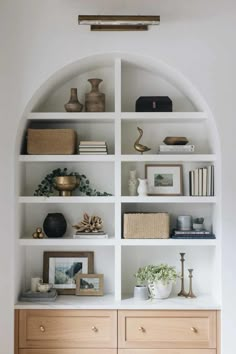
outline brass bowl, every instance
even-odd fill
[[[188,142],[187,138],[185,137],[167,137],[162,141],[167,145],[186,145]]]
[[[62,196],[72,196],[72,191],[76,189],[79,185],[80,181],[78,177],[74,176],[60,176],[55,178],[55,183],[54,185],[55,189],[59,191],[59,195]]]

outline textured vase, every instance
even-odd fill
[[[147,286],[136,285],[134,288],[134,298],[137,300],[144,300],[142,301],[148,300],[149,296],[149,294]]]
[[[148,179],[142,179],[138,178],[139,184],[137,191],[138,191],[138,195],[141,196],[146,196],[148,191],[147,180]]]
[[[173,285],[172,281],[166,284],[161,281],[156,281],[158,282],[150,283],[148,286],[150,293],[152,298],[157,299],[164,299],[169,297],[172,289],[172,285]]]
[[[85,94],[85,111],[88,112],[105,112],[105,94],[100,92],[99,89],[99,85],[103,80],[95,78],[88,80],[92,86],[91,90],[89,93]]]
[[[71,93],[70,100],[64,106],[66,111],[69,112],[81,112],[83,108],[83,106],[79,101],[77,95],[77,88],[71,88]]]
[[[129,194],[131,196],[135,196],[137,195],[137,191],[138,181],[136,177],[136,170],[133,170],[129,171],[129,178],[128,182]]]
[[[46,235],[50,238],[55,238],[62,237],[65,233],[67,228],[67,224],[64,215],[60,213],[49,213],[45,219],[43,225],[44,231]]]

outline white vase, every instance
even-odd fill
[[[129,182],[128,180],[129,194],[131,196],[135,196],[137,195],[137,191],[138,181],[136,175],[136,170],[133,170],[129,171]]]
[[[162,281],[158,281],[156,282],[147,284],[152,298],[157,299],[163,299],[168,298],[171,292],[173,283],[171,280],[169,283],[163,283]]]
[[[147,179],[142,179],[138,178],[139,184],[137,191],[138,191],[138,195],[141,196],[146,196],[148,191]]]
[[[134,288],[134,298],[137,300],[141,300],[143,301],[148,300],[149,296],[149,294],[147,286],[136,285]]]

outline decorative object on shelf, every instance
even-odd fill
[[[90,92],[85,94],[85,111],[88,112],[105,112],[105,94],[100,92],[99,89],[99,84],[104,80],[96,78],[91,78],[93,79],[88,79],[92,87]]]
[[[106,235],[106,233],[102,231],[97,231],[99,232],[94,233],[96,232],[75,232],[77,233],[73,235],[73,238],[76,239],[107,239],[109,238],[107,233]]]
[[[55,301],[57,297],[57,293],[56,289],[52,288],[48,291],[46,292],[42,292],[36,291],[38,292],[32,292],[31,290],[21,293],[19,300],[25,302],[51,302]]]
[[[139,196],[147,196],[148,188],[148,183],[147,179],[144,179],[138,178],[139,184],[137,190]]]
[[[172,102],[169,97],[165,96],[141,96],[136,100],[136,104],[135,108],[136,112],[172,112]]]
[[[153,165],[145,165],[145,176],[148,181],[148,191],[149,191],[148,195],[171,196],[179,196],[183,194],[183,170],[182,165],[176,165],[172,164],[166,165],[157,164]]]
[[[210,165],[202,168],[199,168],[189,171],[189,195],[192,196],[214,196],[214,165]]]
[[[66,111],[69,112],[81,112],[83,108],[83,104],[80,103],[78,99],[77,92],[77,88],[71,88],[71,95],[69,100],[64,106]]]
[[[83,296],[103,296],[104,294],[104,275],[102,274],[78,274],[76,277],[76,295]]]
[[[41,239],[44,238],[45,235],[44,234],[42,231],[42,228],[38,227],[37,226],[36,230],[32,235],[32,237],[35,239],[39,239],[37,238]]]
[[[91,32],[92,31],[143,31],[148,30],[149,25],[160,25],[160,16],[147,16],[115,15],[78,15],[78,21],[79,25],[90,25]]]
[[[196,298],[195,294],[193,292],[192,287],[193,269],[188,269],[189,275],[189,291],[187,295],[185,296],[188,298]]]
[[[78,153],[81,155],[106,155],[108,154],[108,150],[107,145],[105,141],[80,141],[79,149]]]
[[[91,217],[86,213],[84,213],[83,218],[83,220],[77,224],[73,225],[73,228],[75,228],[77,232],[82,233],[80,232],[89,233],[95,233],[95,234],[102,230],[103,222],[100,216],[92,216]]]
[[[170,231],[169,230],[170,219],[168,213],[124,213],[124,219],[123,226],[124,228],[123,233],[123,237],[129,239],[145,239],[149,238],[154,240],[155,238],[160,239],[164,238],[165,239],[169,238]]]
[[[193,224],[192,226],[193,230],[197,231],[201,231],[204,230],[204,218],[202,217],[198,218],[194,218],[193,220]]]
[[[76,287],[76,278],[77,274],[81,273],[85,274],[89,273],[93,273],[94,263],[94,252],[44,252],[43,275],[43,281],[46,283],[51,283],[57,290],[59,294],[74,295]]]
[[[42,293],[45,293],[49,291],[53,286],[52,284],[46,283],[41,283],[41,281],[38,285],[38,291]]]
[[[159,153],[174,154],[184,154],[193,153],[195,150],[195,145],[159,145]]]
[[[136,285],[134,288],[134,298],[135,300],[139,300],[144,301],[149,299],[149,294],[148,287],[145,285]]]
[[[192,230],[192,216],[188,215],[182,215],[177,217],[177,229],[180,231],[188,231]]]
[[[33,155],[70,155],[75,153],[76,146],[77,142],[77,135],[74,129],[27,129],[27,153]]]
[[[59,191],[59,196],[67,197],[68,196],[72,196],[72,191],[76,189],[79,186],[80,182],[79,178],[76,176],[57,176],[56,178],[55,176],[55,181],[54,188]]]
[[[31,292],[37,292],[38,290],[38,284],[42,283],[43,281],[41,277],[34,277],[32,278],[31,279]]]
[[[185,145],[189,142],[187,138],[185,137],[167,137],[162,141],[167,145]]]
[[[128,187],[129,191],[129,195],[132,196],[136,196],[137,194],[138,178],[137,180],[136,174],[136,170],[130,170],[129,173]]]
[[[63,236],[66,232],[67,227],[67,223],[65,218],[63,214],[59,213],[49,213],[46,217],[43,224],[43,228],[46,235],[50,238],[56,238],[63,237]]]
[[[45,177],[38,186],[34,193],[34,196],[45,196],[47,197],[52,196],[55,188],[55,178],[58,177],[73,176],[77,179],[77,184],[79,180],[79,191],[83,194],[81,195],[92,196],[111,196],[111,194],[104,192],[100,192],[95,189],[92,189],[90,185],[90,181],[88,179],[84,174],[80,174],[76,172],[72,172],[68,173],[67,168],[61,169],[62,168],[57,168],[50,173],[45,176]]]
[[[149,265],[138,269],[137,275],[139,273],[142,278],[147,282],[151,298],[159,299],[163,299],[168,298],[171,292],[173,284],[179,276],[174,267],[167,264],[162,264],[158,265]]]
[[[180,258],[181,264],[181,276],[180,274],[181,282],[181,289],[179,293],[178,292],[178,296],[182,296],[186,297],[187,296],[187,292],[185,291],[184,284],[184,264],[185,258],[184,260],[185,253],[180,253],[181,259]]]
[[[141,128],[137,127],[137,129],[139,132],[139,136],[137,140],[135,141],[134,145],[134,149],[142,154],[144,153],[142,152],[150,151],[151,149],[146,146],[139,143],[143,135],[143,130]]]
[[[171,238],[176,239],[214,239],[216,238],[214,234],[212,232],[205,230],[198,231],[194,230],[182,231],[177,230],[173,230],[173,232],[171,236]]]

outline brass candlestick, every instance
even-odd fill
[[[187,295],[187,293],[184,288],[184,261],[185,261],[184,257],[185,253],[180,253],[181,259],[180,258],[181,264],[181,290],[178,294],[178,296],[182,296],[186,297]]]
[[[192,289],[192,282],[193,274],[192,276],[193,270],[194,269],[188,269],[189,273],[189,292],[186,297],[189,298],[196,298],[196,297],[193,292]]]

